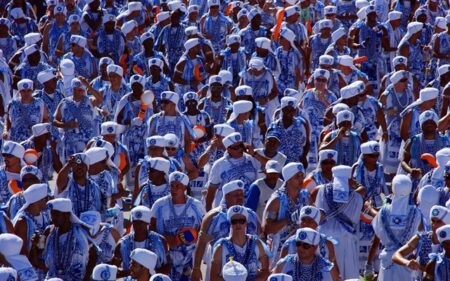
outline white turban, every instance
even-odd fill
[[[233,205],[235,206],[230,207],[227,212],[227,219],[230,221],[233,217],[233,216],[237,215],[241,215],[248,219],[248,212],[246,207],[237,205]]]
[[[148,224],[150,223],[151,217],[151,211],[148,207],[144,206],[137,206],[131,210],[131,221],[142,221]]]
[[[244,183],[240,180],[236,180],[229,182],[222,187],[223,196],[227,195],[227,194],[237,190],[244,190]]]
[[[151,275],[155,274],[155,268],[158,257],[155,253],[149,250],[141,248],[137,248],[132,251],[130,255],[130,258],[148,269]]]
[[[214,134],[216,135],[219,135],[223,137],[225,137],[229,135],[230,134],[235,132],[234,128],[230,126],[227,124],[217,124],[213,126],[214,130]]]
[[[182,183],[185,187],[186,186],[189,184],[189,179],[187,175],[181,172],[177,171],[173,172],[169,175],[169,183],[171,183],[175,181]]]
[[[296,236],[295,234],[296,241],[300,241],[308,244],[311,245],[317,246],[319,244],[320,240],[320,235],[317,231],[310,228],[301,228],[296,231]]]
[[[343,165],[339,165],[332,168],[333,180],[333,200],[334,202],[343,203],[347,203],[349,199],[349,187],[348,180],[351,178],[352,168],[348,166]]]
[[[222,142],[226,149],[227,148],[235,144],[243,141],[240,133],[236,132],[234,132],[225,137]]]
[[[251,111],[253,107],[253,103],[251,101],[241,100],[233,103],[233,111],[230,116],[228,120],[228,122],[232,122],[233,121],[241,114]]]
[[[298,162],[291,162],[283,167],[282,171],[282,175],[285,182],[286,182],[296,175],[298,172],[305,174],[305,170],[303,164]]]

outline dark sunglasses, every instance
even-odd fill
[[[296,247],[301,247],[307,250],[308,249],[309,249],[313,246],[311,245],[310,244],[299,241],[296,242]]]
[[[366,154],[365,156],[369,158],[377,158],[380,156],[377,154]]]
[[[231,148],[229,149],[236,150],[243,149],[244,148],[244,144],[241,143],[240,145],[236,145],[228,147]]]
[[[323,83],[327,82],[327,79],[323,78],[316,78],[315,80],[318,82],[322,82]]]
[[[15,156],[11,154],[7,154],[6,153],[2,154],[3,158],[10,158]]]
[[[174,151],[178,148],[174,147],[166,147],[166,150],[170,151]]]
[[[401,80],[398,81],[404,83],[405,83],[409,80],[405,79],[401,79]]]
[[[233,225],[240,224],[242,225],[246,223],[246,219],[242,218],[240,219],[231,219],[231,224]]]

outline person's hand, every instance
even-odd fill
[[[360,185],[361,184],[354,179],[355,178],[350,178],[349,181],[349,186],[353,189],[357,189]]]
[[[248,144],[244,144],[245,149],[246,153],[247,153],[252,156],[253,156],[255,152],[253,147],[252,146]]]
[[[8,140],[9,138],[9,133],[6,131],[4,131],[2,135],[3,140]]]
[[[394,108],[391,108],[387,110],[387,114],[390,116],[396,116],[398,114],[398,110],[397,107],[392,107]]]
[[[76,159],[75,156],[71,155],[73,156],[70,156],[68,162],[67,161],[68,166],[72,168],[76,165],[77,165]]]
[[[198,267],[194,267],[192,270],[191,277],[191,281],[198,281],[202,280],[202,273],[200,268]]]
[[[293,222],[295,224],[299,224],[300,216],[300,209],[297,209],[296,211],[292,213],[290,217],[292,223]]]
[[[421,170],[422,169],[415,168],[411,170],[411,176],[414,178],[420,178],[422,173]]]
[[[40,237],[38,232],[36,232],[32,235],[31,242],[32,247],[37,247],[39,243]]]
[[[416,260],[412,259],[413,260],[409,260],[406,265],[406,266],[412,270],[418,270],[420,269],[420,265]]]
[[[79,127],[79,123],[76,121],[72,121],[64,123],[64,127],[67,129],[75,129]]]
[[[131,120],[131,125],[134,126],[141,126],[143,124],[143,120],[140,118],[138,117],[136,117]]]
[[[211,149],[213,149],[218,148],[221,144],[221,142],[219,138],[215,136],[214,136],[212,140],[211,139],[211,143],[210,145]]]
[[[382,136],[382,140],[386,143],[388,142],[388,132],[383,132]]]
[[[83,76],[78,76],[77,78],[79,79],[81,83],[82,83],[86,86],[90,84],[89,83],[85,77]]]

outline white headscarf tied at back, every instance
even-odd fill
[[[393,178],[392,183],[393,198],[391,203],[390,216],[391,218],[389,222],[391,228],[396,229],[401,229],[405,227],[407,217],[411,205],[410,202],[410,198],[412,187],[412,181],[408,176],[404,175],[397,175]]]

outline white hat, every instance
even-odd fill
[[[446,224],[450,224],[450,210],[443,206],[437,205],[435,206],[433,206],[430,211],[430,219],[435,218],[445,223]]]
[[[79,15],[75,14],[73,14],[69,16],[68,20],[68,24],[71,25],[73,23],[79,23],[81,19]]]
[[[242,85],[235,88],[235,92],[236,96],[253,96],[253,93],[252,88],[246,85]]]
[[[238,205],[234,205],[229,208],[227,212],[227,218],[229,221],[231,220],[233,216],[237,215],[241,215],[248,219],[248,212],[246,207]]]
[[[240,180],[234,180],[229,182],[224,185],[223,185],[222,189],[223,195],[224,196],[227,194],[237,190],[244,190],[244,183]]]
[[[108,121],[101,124],[101,135],[104,135],[117,134],[118,130],[118,125],[116,122],[112,121]]]
[[[0,234],[0,253],[6,257],[19,255],[23,244],[23,240],[18,236],[14,234],[6,233],[2,233],[4,234]]]
[[[368,7],[369,6],[364,6],[366,7],[362,7],[357,13],[357,15],[358,19],[362,21],[365,20],[366,16],[366,11]]]
[[[328,19],[323,19],[325,20],[321,20],[318,22],[319,30],[321,30],[325,28],[330,28],[330,30],[333,26],[333,25],[332,21]]]
[[[30,205],[48,196],[48,192],[49,188],[47,184],[41,183],[37,184],[34,184],[30,186],[25,190],[23,191],[23,195],[26,203],[25,204],[23,208],[24,209]]]
[[[284,96],[286,97],[282,97],[280,102],[281,104],[281,109],[282,109],[289,106],[290,107],[296,108],[297,104],[298,104],[298,100],[294,97],[288,97]]]
[[[407,34],[411,35],[421,31],[423,28],[423,23],[419,22],[415,21],[417,22],[410,22],[407,26]]]
[[[193,12],[199,12],[199,6],[194,4],[190,4],[187,9],[189,14]]]
[[[401,12],[397,11],[392,11],[388,13],[388,20],[391,21],[397,20],[401,18],[402,14]]]
[[[161,100],[167,100],[177,105],[179,100],[179,95],[177,93],[170,91],[163,91],[161,94]]]
[[[169,2],[168,3],[168,7],[171,12],[175,12],[175,11],[179,10],[179,11],[184,13],[185,12],[185,8],[183,3],[180,1],[171,1]]]
[[[336,163],[337,161],[338,152],[335,150],[329,149],[319,150],[319,163],[320,163],[325,160],[330,159],[334,160]]]
[[[224,280],[225,281],[237,281],[246,280],[247,278],[248,272],[246,268],[240,263],[233,260],[231,260],[224,264],[224,265],[222,269],[222,276]]]
[[[194,92],[188,92],[183,95],[183,99],[184,103],[186,103],[191,100],[193,100],[198,101],[199,99],[198,94]]]
[[[86,89],[85,85],[77,78],[73,78],[71,81],[71,85],[72,89],[75,89],[80,88],[84,90]]]
[[[167,133],[169,134],[165,134],[164,137],[166,143],[165,144],[166,147],[174,147],[178,148],[179,146],[179,139],[176,135],[172,133]]]
[[[450,24],[450,15],[446,15],[446,17],[445,17],[447,25]]]
[[[337,9],[336,6],[327,6],[325,7],[324,8],[324,15],[336,14],[337,13]]]
[[[94,267],[92,275],[92,279],[96,281],[109,281],[116,280],[118,268],[114,265],[104,264],[99,264]]]
[[[414,14],[414,16],[416,19],[420,16],[423,15],[427,15],[427,9],[423,7],[418,7],[420,8],[417,8]]]
[[[170,163],[167,159],[160,157],[154,157],[149,159],[150,168],[163,172],[167,175],[169,172],[170,167]]]
[[[135,20],[131,20],[126,22],[122,25],[121,30],[124,35],[126,35],[136,28],[138,25],[136,21]]]
[[[337,112],[336,119],[337,124],[341,124],[339,123],[346,121],[350,121],[353,125],[354,119],[354,115],[351,111],[347,110],[343,110],[338,113]]]
[[[348,179],[351,178],[352,169],[350,166],[340,165],[332,168],[333,178],[333,200],[334,202],[343,203],[347,203],[349,199],[349,190]]]
[[[51,211],[53,210],[58,211],[64,213],[70,213],[70,220],[72,223],[79,224],[89,227],[84,223],[74,214],[72,210],[73,208],[72,202],[70,199],[66,198],[57,198],[51,200],[47,202],[47,208]]]
[[[169,276],[163,274],[157,273],[159,274],[152,275],[149,281],[172,281]]]
[[[437,124],[439,120],[439,118],[436,113],[432,110],[427,110],[423,112],[419,115],[419,121],[421,128],[426,121],[431,120],[435,123]]]
[[[189,184],[189,179],[187,175],[181,172],[177,171],[173,172],[169,175],[169,183],[171,183],[175,181],[182,183],[185,187],[186,186]]]
[[[296,236],[295,234],[296,241],[300,241],[315,246],[319,244],[321,235],[315,230],[305,227],[307,228],[301,228],[296,231]]]
[[[375,5],[370,4],[370,5],[366,7],[366,16],[371,13],[377,13]]]
[[[33,135],[33,136],[37,137],[42,136],[42,135],[47,133],[50,132],[51,127],[50,123],[38,123],[40,124],[36,124],[31,127],[31,131]]]
[[[74,43],[83,48],[85,48],[87,44],[87,39],[84,37],[80,35],[71,35],[70,39],[70,43]]]
[[[267,280],[272,281],[292,281],[293,279],[293,277],[289,275],[282,273],[274,273],[269,276]]]
[[[184,47],[186,51],[188,51],[199,44],[200,43],[199,38],[192,38],[188,40],[184,43]]]
[[[151,217],[151,211],[148,207],[144,206],[141,205],[141,206],[134,207],[131,211],[131,221],[142,221],[148,224],[150,223]]]
[[[54,70],[52,69],[47,69],[38,73],[37,78],[37,79],[39,82],[39,83],[43,84],[48,81],[56,77],[56,74]]]
[[[222,141],[222,142],[225,147],[226,148],[240,142],[243,142],[241,134],[238,132],[234,132],[225,137]]]
[[[139,11],[141,11],[143,7],[142,3],[138,1],[134,1],[136,2],[129,2],[127,6],[127,8],[128,12]]]
[[[345,110],[349,110],[350,109],[348,105],[343,103],[338,103],[333,106],[332,111],[333,115],[335,115],[335,116],[340,112]]]
[[[92,147],[97,147],[106,149],[108,153],[109,158],[110,158],[114,155],[115,151],[114,146],[109,142],[101,139],[97,139],[92,143]],[[114,167],[115,165],[112,161],[108,161],[108,165]]]
[[[344,28],[340,28],[338,29],[332,33],[332,41],[335,42],[339,39],[347,35],[347,33],[345,29]]]
[[[98,211],[92,210],[90,211],[86,211],[80,214],[80,220],[90,227],[90,232],[91,236],[94,236],[99,232],[102,219],[101,215]]]
[[[148,60],[148,64],[149,68],[152,66],[156,66],[160,68],[162,70],[164,66],[164,64],[162,60],[158,58],[152,58]]]
[[[112,73],[115,74],[119,75],[119,76],[123,77],[123,68],[121,66],[114,64],[109,64],[107,67],[107,73],[108,75]]]
[[[137,74],[136,74],[130,77],[130,85],[135,84],[133,83],[138,83],[142,85],[143,88],[145,85],[145,77]]]
[[[102,18],[102,23],[104,24],[110,22],[116,22],[116,17],[112,14],[105,14]]]
[[[314,78],[323,77],[324,77],[328,80],[330,76],[330,75],[329,71],[324,69],[318,68],[316,69],[315,70],[313,74]]]
[[[230,116],[228,120],[228,122],[230,122],[236,119],[239,115],[240,114],[246,113],[251,111],[253,107],[253,103],[250,101],[245,100],[241,100],[233,103],[233,111]]]
[[[62,14],[65,16],[67,14],[67,10],[65,6],[61,4],[57,5],[54,9],[54,15],[61,13]]]
[[[441,65],[438,69],[439,76],[442,76],[449,72],[450,72],[450,64],[444,64],[446,65]]]
[[[162,147],[166,147],[166,140],[163,136],[157,135],[153,135],[155,136],[148,137],[146,140],[146,146],[147,148],[153,146]]]
[[[39,181],[42,181],[42,173],[38,167],[31,165],[27,165],[23,167],[22,167],[20,171],[20,178],[22,181],[25,176],[30,174],[35,176]]]
[[[446,19],[443,17],[436,17],[435,20],[435,26],[441,29],[445,29],[444,30],[448,27],[446,26],[447,24]]]
[[[29,33],[24,36],[25,46],[30,46],[34,44],[35,44],[41,40],[42,40],[42,36],[41,34],[37,32],[32,32],[34,33]]]
[[[11,18],[16,19],[25,18],[25,15],[22,9],[23,8],[13,8],[12,10],[11,8],[10,14]]]
[[[380,146],[378,142],[376,141],[369,141],[364,143],[360,145],[361,151],[361,153],[364,154],[369,154],[380,153]]]
[[[145,40],[150,39],[154,40],[154,34],[151,32],[148,31],[144,33],[140,36],[141,43],[143,43]]]
[[[215,135],[219,135],[223,137],[225,137],[234,132],[235,132],[235,129],[227,124],[217,124],[213,126],[214,132]]]
[[[424,102],[438,98],[439,92],[437,89],[431,87],[427,87],[420,90],[419,94],[419,98],[415,101],[409,105],[401,112],[400,116],[405,116],[403,115],[411,109],[423,103]]]
[[[16,281],[17,279],[17,272],[14,268],[8,267],[0,267],[0,281]]]
[[[0,18],[0,25],[5,25],[9,28],[8,29],[11,27],[11,23],[9,19],[5,18]]]
[[[230,46],[231,44],[238,43],[240,44],[241,42],[241,37],[239,35],[235,34],[231,34],[226,37],[226,42],[227,46]]]
[[[295,14],[299,14],[300,12],[300,8],[297,6],[290,6],[285,9],[285,16],[288,17],[289,17]]]
[[[68,59],[62,59],[60,62],[59,66],[62,74],[64,75],[62,76],[69,76],[74,75],[75,67],[75,66],[72,60]]]
[[[299,223],[301,222],[302,218],[307,217],[312,219],[319,225],[321,218],[321,213],[319,209],[317,207],[313,206],[305,206],[301,208],[300,213],[299,219]]]
[[[85,153],[89,160],[89,164],[92,165],[105,160],[108,160],[109,163],[107,164],[111,164],[113,162],[109,159],[113,155],[109,155],[108,151],[106,148],[100,147],[90,147]]]
[[[283,167],[282,171],[282,175],[285,182],[286,182],[289,180],[298,173],[300,172],[304,174],[305,174],[305,170],[303,164],[298,162],[291,162]]]
[[[401,80],[408,77],[408,73],[404,70],[400,70],[395,72],[391,75],[390,80],[393,84],[396,84]]]
[[[29,79],[22,79],[18,82],[17,87],[19,91],[26,90],[33,90],[33,81]]]
[[[213,83],[218,83],[222,85],[223,81],[222,82],[222,77],[218,75],[212,75],[209,79],[208,83],[210,87]]]
[[[130,255],[130,258],[145,267],[149,270],[150,274],[155,274],[155,268],[158,257],[155,253],[149,250],[141,248],[137,248],[132,251]]]
[[[338,56],[337,59],[337,63],[341,65],[349,67],[355,70],[357,69],[354,65],[353,61],[353,57],[352,57],[348,55],[344,55],[342,56]]]
[[[207,1],[208,7],[216,6],[220,6],[220,0],[209,0]]]
[[[56,0],[47,0],[45,1],[47,8],[51,6],[55,6],[57,4]]]
[[[442,243],[450,239],[450,225],[446,225],[442,226],[436,230],[437,236],[440,243]]]
[[[29,46],[24,49],[24,53],[28,56],[34,53],[39,51],[39,47],[35,44]]]
[[[247,17],[248,15],[248,10],[244,9],[242,9],[238,12],[237,16],[238,20],[242,17],[244,16]]]
[[[301,97],[301,95],[299,91],[295,89],[290,88],[286,88],[283,93],[283,96],[288,97],[293,97],[297,99],[297,101],[300,101]]]
[[[255,43],[256,47],[268,50],[268,51],[272,52],[271,41],[271,40],[265,37],[259,37],[255,39]]]
[[[265,173],[275,173],[280,174],[282,170],[282,168],[279,162],[275,160],[270,160],[266,162],[265,169]]]
[[[2,154],[10,154],[18,158],[22,159],[25,151],[24,147],[20,144],[16,142],[10,141],[4,141],[2,148]]]
[[[364,82],[360,81],[356,81],[342,88],[341,89],[340,91],[342,99],[349,99],[356,96],[360,94],[365,90],[365,86]]]
[[[196,35],[199,34],[198,28],[195,26],[190,26],[185,29],[185,34],[188,36]]]
[[[249,67],[253,69],[260,70],[262,70],[265,66],[264,67],[264,62],[262,58],[256,57],[252,57],[249,62]]]
[[[392,62],[392,66],[394,67],[400,64],[408,65],[407,64],[408,59],[406,57],[402,56],[397,56],[395,57],[394,58]]]
[[[280,32],[280,36],[289,41],[292,47],[295,47],[295,33],[291,30],[288,28],[281,28]]]
[[[88,166],[89,166],[89,163],[90,165],[89,159],[85,153],[76,153],[72,155],[76,158],[75,159],[76,163],[79,164],[84,164]]]
[[[159,23],[169,18],[170,16],[170,12],[164,11],[166,12],[161,12],[157,14],[156,19],[157,17],[157,23]]]
[[[366,0],[356,0],[355,3],[355,5],[357,9],[361,9],[362,8],[370,5],[370,3]]]
[[[319,58],[319,65],[333,65],[334,63],[334,58],[332,56],[328,55],[321,55]]]

